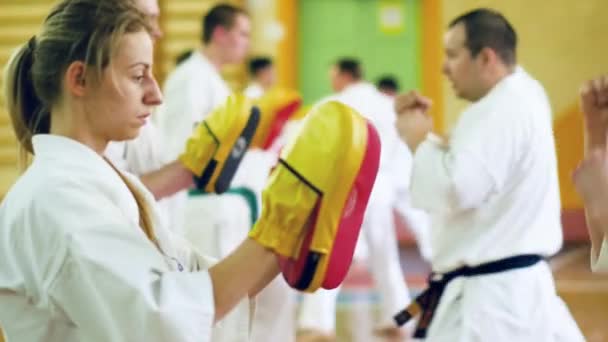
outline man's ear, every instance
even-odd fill
[[[483,65],[490,65],[494,64],[499,61],[499,57],[496,52],[496,51],[488,47],[484,47],[479,53],[477,57],[478,58],[479,58]]]

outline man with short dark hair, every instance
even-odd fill
[[[249,69],[250,83],[244,92],[249,98],[256,99],[262,96],[267,91],[274,86],[276,77],[274,65],[272,59],[268,57],[257,57],[250,60],[249,65]]]
[[[377,87],[380,92],[386,95],[391,97],[395,97],[397,94],[399,90],[399,86],[397,81],[395,77],[391,76],[382,76],[377,82]]]
[[[167,155],[176,155],[179,148],[185,141],[195,124],[199,122],[216,107],[223,102],[231,92],[230,88],[220,74],[221,68],[227,64],[243,62],[249,48],[250,19],[245,11],[234,6],[222,4],[214,7],[203,17],[201,39],[202,46],[197,49],[170,74],[166,82],[164,103],[155,119],[168,142]]]
[[[154,118],[164,143],[164,155],[167,160],[177,158],[192,130],[214,109],[225,101],[232,92],[220,73],[220,68],[226,64],[240,62],[245,58],[249,45],[250,20],[246,12],[234,6],[221,4],[214,7],[203,17],[201,37],[202,46],[197,49],[168,76],[164,89],[164,102],[159,108]],[[201,207],[201,212],[209,210],[209,215],[204,222],[211,226],[218,225],[227,231],[241,228],[246,231],[250,225],[247,206],[243,207],[244,215],[227,215],[228,211],[242,212],[234,208],[240,208],[241,200],[228,195],[210,196],[204,199],[196,198],[197,202],[207,202]],[[174,226],[183,228],[186,233],[188,226],[195,223],[185,220],[187,191],[182,191],[174,197],[172,212]],[[211,256],[220,258],[231,248],[230,243],[221,240],[212,246],[198,247]],[[236,202],[231,205],[232,209],[228,209],[230,201]],[[199,223],[199,230],[205,230]]]
[[[361,81],[363,75],[359,61],[353,58],[341,58],[331,67],[330,72],[330,77],[331,85],[333,90],[338,92],[347,87],[349,85]]]
[[[448,140],[429,135],[432,121],[426,113],[431,104],[430,100],[415,92],[400,95],[396,100],[397,127],[414,154],[411,192],[413,204],[428,211],[432,216],[432,275],[429,288],[415,301],[423,311],[416,332],[417,337],[425,337],[431,341],[584,341],[583,336],[564,303],[557,295],[551,272],[545,259],[557,253],[562,244],[559,189],[550,104],[542,85],[517,64],[516,53],[517,37],[511,24],[497,11],[477,9],[452,20],[445,36],[445,60],[443,71],[458,96],[473,103],[461,115]],[[407,320],[405,313],[398,318]]]

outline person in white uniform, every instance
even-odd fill
[[[276,73],[272,59],[268,57],[254,57],[249,62],[249,70],[250,82],[244,92],[249,98],[256,99],[262,96],[268,90],[275,85]]]
[[[212,8],[204,17],[202,30],[204,47],[197,49],[169,75],[164,88],[165,101],[155,114],[154,120],[162,137],[165,160],[174,159],[180,154],[186,140],[192,132],[193,128],[205,118],[211,111],[224,102],[231,92],[228,86],[221,76],[220,69],[225,64],[242,61],[247,51],[249,43],[250,20],[244,11],[230,5],[219,5]],[[182,191],[175,195],[172,216],[176,216],[175,221],[181,223],[185,237],[202,251],[218,258],[227,255],[246,233],[251,225],[249,204],[240,196],[229,194],[219,196],[210,194],[188,197],[188,191]],[[204,217],[206,222],[204,226],[198,225]]]
[[[608,244],[607,240],[608,234],[608,149],[607,145],[608,133],[608,76],[604,75],[584,84],[581,90],[581,108],[584,115],[585,139],[585,157],[573,175],[574,184],[584,203],[587,226],[591,242],[591,269],[595,272],[608,272]]]
[[[50,13],[39,32],[13,54],[6,68],[5,98],[15,133],[22,148],[34,155],[33,162],[10,190],[0,208],[0,316],[8,341],[62,341],[211,341],[214,322],[219,321],[244,298],[253,296],[279,273],[276,255],[254,239],[248,238],[228,257],[213,265],[159,222],[154,197],[135,176],[118,170],[103,155],[109,141],[134,139],[155,106],[161,103],[161,93],[152,74],[153,46],[148,20],[127,0],[63,0]],[[258,228],[272,235],[273,227],[268,225]]]
[[[393,212],[397,194],[398,185],[407,181],[410,163],[400,146],[401,142],[395,127],[395,115],[391,98],[379,92],[374,85],[363,81],[362,68],[357,60],[350,58],[344,58],[337,61],[330,72],[332,87],[336,94],[324,100],[336,100],[352,107],[372,122],[378,131],[382,142],[382,150],[379,170],[365,215],[362,230],[363,239],[359,240],[359,248],[366,247],[368,264],[380,296],[380,318],[375,332],[381,336],[394,337],[405,334],[393,324],[392,316],[411,300],[400,263]],[[335,334],[335,318],[336,302],[339,289],[328,291],[320,291],[310,295],[304,295],[299,320],[299,329],[307,333],[301,335],[324,335],[327,339]],[[408,214],[415,209],[408,209],[408,204],[404,202],[400,212],[405,214],[408,222],[420,230],[428,229],[426,220],[420,220],[419,216]]]
[[[164,88],[165,99],[154,118],[164,143],[165,160],[175,159],[181,151],[186,140],[192,134],[192,129],[229,96],[231,91],[219,71],[224,65],[242,62],[249,48],[250,19],[242,9],[229,5],[221,4],[210,9],[203,19],[202,36],[203,47],[197,49],[169,75]],[[243,195],[230,193],[219,195],[193,193],[189,194],[183,190],[172,198],[172,221],[183,228],[182,232],[185,238],[204,254],[218,258],[222,258],[231,253],[239,244],[252,226],[251,213],[254,209]],[[278,278],[257,297],[250,340],[255,341],[278,340],[288,342],[295,338],[293,307],[295,300],[282,277]],[[269,173],[276,160],[276,156],[262,151],[248,151],[245,156],[232,182],[232,187],[239,191],[246,191],[259,199]],[[262,206],[257,202],[258,211]]]
[[[461,115],[449,138],[443,139],[429,133],[432,121],[426,112],[431,101],[414,91],[401,95],[396,99],[397,127],[414,154],[411,188],[412,203],[432,214],[432,275],[429,287],[415,303],[424,310],[414,336],[433,341],[584,341],[583,336],[564,303],[557,294],[551,271],[544,259],[555,254],[562,246],[562,235],[557,168],[550,105],[543,86],[516,63],[517,36],[511,24],[498,12],[486,9],[477,9],[453,19],[445,36],[446,57],[443,69],[457,96],[473,103]],[[409,317],[403,312],[396,318],[403,323]]]

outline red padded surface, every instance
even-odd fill
[[[331,252],[325,278],[322,287],[328,289],[332,289],[340,285],[344,279],[350,267],[367,205],[375,180],[378,171],[381,147],[380,140],[377,131],[368,121],[367,125],[368,131],[368,140],[366,152],[344,209],[343,214]]]

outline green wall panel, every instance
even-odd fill
[[[303,94],[305,103],[310,104],[331,93],[328,75],[329,68],[338,58],[346,56],[358,58],[362,63],[366,80],[374,82],[383,74],[393,74],[397,77],[402,89],[418,88],[420,84],[420,44],[419,39],[420,9],[419,0],[300,0],[298,4],[298,30],[299,34],[298,49],[299,58],[298,73],[298,85]],[[387,32],[381,29],[380,8],[385,4],[396,4],[402,9],[402,29],[397,32]]]

